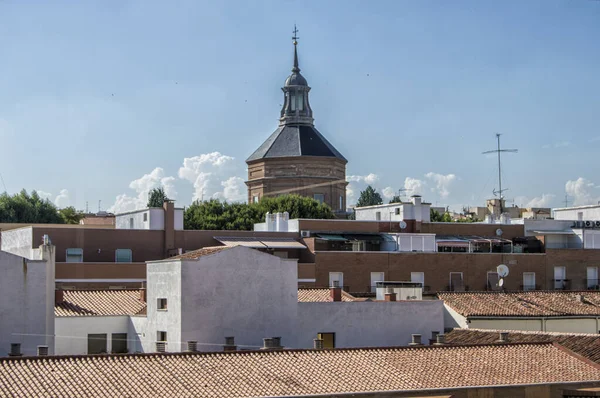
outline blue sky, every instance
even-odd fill
[[[519,153],[506,155],[503,170],[507,200],[520,204],[559,206],[568,192],[571,203],[582,204],[600,201],[600,181],[597,157],[600,152],[600,51],[600,2],[583,0],[473,1],[280,1],[224,2],[176,1],[53,2],[7,0],[0,2],[0,172],[9,193],[34,188],[58,204],[97,210],[100,199],[103,209],[125,210],[142,205],[148,190],[162,183],[183,207],[196,197],[244,198],[245,159],[275,130],[282,97],[281,88],[292,64],[291,30],[298,24],[300,66],[311,87],[311,102],[317,127],[349,161],[347,170],[353,197],[369,183],[387,194],[404,186],[441,206],[481,205],[497,185],[496,159],[480,153],[495,147],[495,132],[501,132],[504,147],[519,149]]]

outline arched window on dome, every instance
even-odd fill
[[[295,111],[296,109],[296,96],[293,94],[290,95],[291,103],[291,111]]]
[[[297,106],[296,106],[299,111],[303,111],[304,107],[304,93],[300,92],[296,94],[297,102]]]

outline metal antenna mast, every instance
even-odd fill
[[[569,200],[568,198],[568,194],[565,194],[565,200],[564,198],[565,207],[568,207]]]
[[[501,161],[501,152],[508,152],[515,153],[519,151],[516,149],[501,149],[500,144],[500,135],[502,134],[496,133],[497,141],[497,149],[495,150],[486,151],[481,154],[497,153],[498,161],[498,167],[499,187],[498,191],[494,190],[493,193],[499,197],[500,201],[500,214],[502,214],[502,206],[503,192],[508,189],[502,189]]]

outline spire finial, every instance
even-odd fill
[[[300,70],[298,64],[297,46],[298,42],[296,41],[300,38],[297,35],[298,31],[296,25],[295,23],[293,33],[294,34],[292,38],[293,39],[294,49],[294,65],[292,71],[293,72],[298,73]]]

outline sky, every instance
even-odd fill
[[[293,47],[291,38],[294,24],[298,25],[300,69],[312,88],[310,99],[317,129],[347,158],[348,204],[352,204],[368,183],[380,191],[385,201],[401,188],[404,195],[421,194],[425,201],[459,210],[466,205],[483,205],[498,187],[496,157],[481,152],[496,149],[495,133],[501,133],[502,147],[519,149],[503,156],[502,171],[506,202],[522,206],[564,206],[566,194],[569,206],[600,202],[600,75],[600,0],[465,1],[427,0],[231,1],[34,1],[0,0],[0,191],[36,190],[60,207],[74,205],[77,209],[124,211],[144,207],[150,189],[163,185],[178,206],[186,206],[196,199],[246,200],[246,158],[276,129],[283,96],[281,88],[292,67]]]

